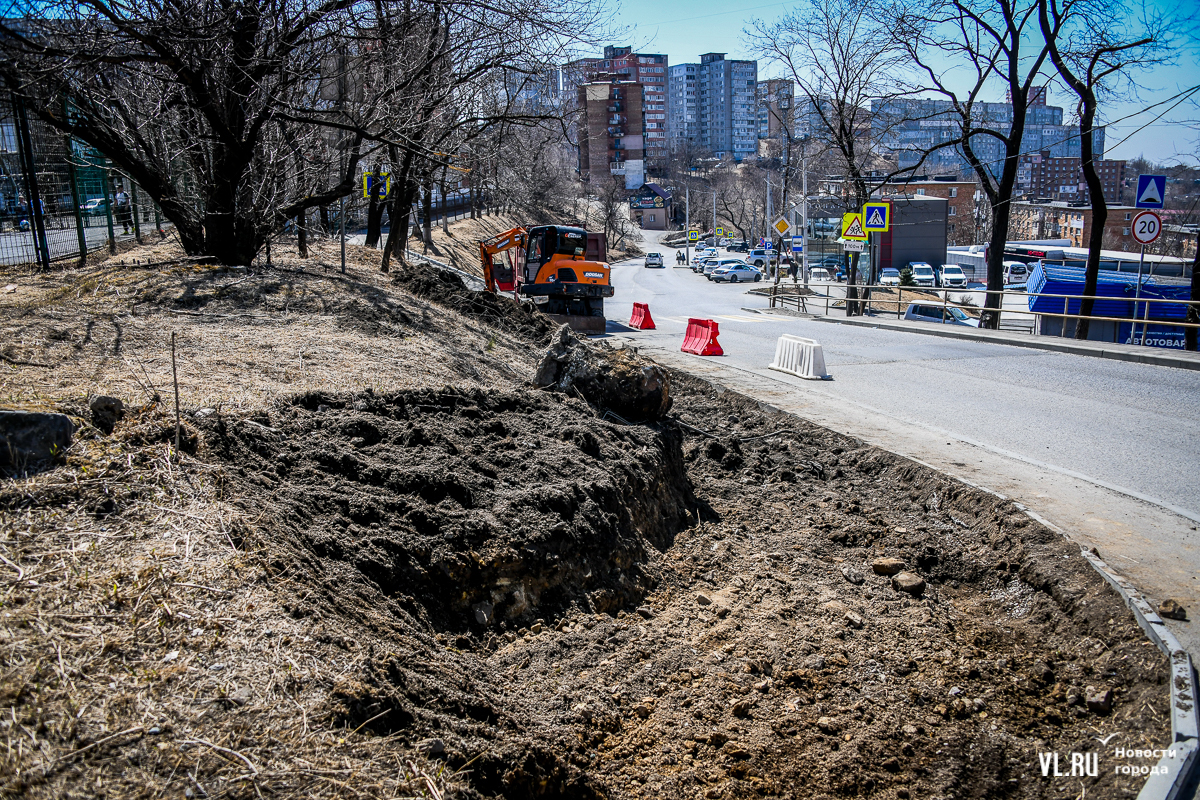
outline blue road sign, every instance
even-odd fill
[[[1166,175],[1139,175],[1135,204],[1136,208],[1150,208],[1159,209],[1163,208],[1164,202]]]
[[[803,253],[803,243],[804,241],[802,236],[793,236],[792,239],[792,251],[798,253]]]

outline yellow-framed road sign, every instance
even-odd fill
[[[862,221],[863,229],[867,232],[886,232],[890,230],[890,204],[883,202],[872,202],[864,204],[862,211]]]
[[[852,240],[862,241],[867,239],[867,234],[863,227],[861,214],[853,213],[845,213],[843,218],[841,238]]]

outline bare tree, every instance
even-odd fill
[[[1163,20],[1140,17],[1146,24],[1141,24],[1118,4],[1091,0],[1038,0],[1038,14],[1041,31],[1048,45],[1050,58],[1062,79],[1078,97],[1079,127],[1081,146],[1081,165],[1092,209],[1092,221],[1081,308],[1075,331],[1075,339],[1087,339],[1097,286],[1101,252],[1108,212],[1102,184],[1096,168],[1094,135],[1100,96],[1116,92],[1121,84],[1131,79],[1130,72],[1164,62],[1168,56],[1163,46],[1166,34]]]

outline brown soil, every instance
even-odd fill
[[[1168,740],[1166,663],[1074,548],[1005,502],[908,461],[673,372],[671,415],[660,423],[624,426],[576,398],[530,388],[539,326],[515,303],[482,307],[433,286],[424,300],[362,270],[353,286],[322,275],[287,276],[295,295],[225,286],[232,277],[208,267],[69,275],[58,295],[49,276],[20,276],[22,302],[1,309],[0,326],[27,337],[3,351],[10,361],[54,362],[56,370],[13,365],[3,389],[9,405],[63,408],[83,426],[63,465],[29,478],[0,482],[0,555],[4,555],[1,793],[34,797],[269,796],[756,797],[1114,797],[1136,793],[1139,780],[1113,773],[1112,748],[1161,746]],[[184,455],[169,457],[173,418],[111,362],[160,357],[150,374],[162,389],[162,335],[178,321],[189,336],[219,349],[238,366],[187,376]],[[343,363],[335,386],[313,374],[285,380],[260,363],[269,341],[308,341],[321,314]],[[1100,752],[1099,778],[1042,778],[1038,752]],[[134,403],[110,437],[88,425],[82,393],[104,389]],[[929,584],[920,598],[897,590],[870,566],[877,557],[895,557]],[[118,347],[79,338],[94,315],[123,330]],[[1087,710],[1087,687],[1114,691],[1111,712]],[[455,347],[478,376],[452,378]],[[219,411],[196,413],[198,398],[230,398]],[[251,317],[169,315],[171,309]],[[364,303],[378,328],[363,332]]]

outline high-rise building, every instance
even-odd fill
[[[786,126],[789,137],[797,135],[792,119],[795,105],[795,83],[787,79],[769,79],[758,82],[756,94],[756,113],[757,133],[758,139],[771,139],[779,137]]]
[[[577,103],[582,112],[578,141],[580,178],[588,181],[599,190],[616,179],[623,179],[627,189],[639,189],[645,181],[645,151],[642,85],[631,81],[624,81],[601,75],[597,80],[577,86]]]
[[[669,67],[668,98],[668,143],[671,148],[678,148],[685,143],[696,144],[699,133],[697,110],[697,78],[700,64],[688,63]]]
[[[731,157],[738,161],[757,153],[757,122],[755,109],[757,86],[757,65],[755,61],[727,60],[724,53],[709,53],[702,55],[697,74],[697,102],[698,130],[697,143],[709,150],[719,158]]]
[[[667,138],[668,118],[667,93],[668,57],[663,54],[634,53],[630,47],[605,46],[603,58],[585,58],[567,63],[562,72],[563,91],[578,99],[577,89],[584,84],[601,80],[636,83],[642,88],[641,106],[644,128],[635,133],[644,137],[644,149],[649,168],[654,169],[665,165],[668,151]]]
[[[959,146],[947,146],[921,157],[938,144],[953,140],[959,133],[960,120],[950,101],[924,98],[898,98],[871,104],[873,133],[889,155],[897,160],[900,168],[916,166],[933,174],[956,173],[971,169]],[[1079,158],[1081,140],[1076,126],[1063,124],[1063,108],[1047,105],[1047,90],[1043,87],[1031,95],[1021,146],[1022,153],[1037,153],[1047,150],[1052,158]],[[974,125],[1007,132],[1011,128],[1013,112],[1011,103],[976,103]],[[991,172],[998,175],[1003,167],[1005,145],[993,136],[977,134],[971,141],[973,151]],[[1105,134],[1104,127],[1099,127],[1092,133],[1096,158],[1103,158]]]

